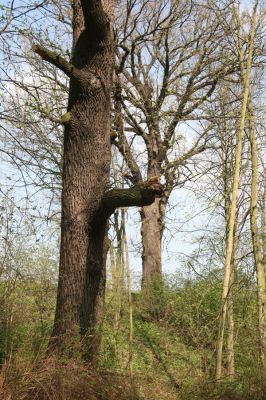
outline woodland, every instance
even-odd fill
[[[261,0],[3,0],[0,6],[0,400],[266,400],[266,134],[265,117],[266,7]]]

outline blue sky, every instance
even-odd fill
[[[167,223],[164,241],[163,262],[165,273],[172,273],[178,270],[186,274],[185,255],[189,258],[194,250],[198,247],[198,243],[191,243],[198,233],[197,230],[204,230],[209,228],[215,221],[211,221],[211,213],[205,210],[206,206],[203,201],[201,202],[189,189],[176,189],[170,198],[171,209],[167,215]],[[45,215],[49,207],[49,197],[47,193],[43,192],[36,193],[36,189],[32,187],[28,187],[26,191],[22,184],[14,183],[21,177],[19,172],[13,169],[5,163],[1,163],[0,176],[1,188],[4,190],[14,186],[14,194],[18,202],[22,202],[32,201],[32,208],[36,207],[35,211],[30,211],[36,214],[36,222],[38,213]],[[133,243],[130,249],[130,259],[132,269],[137,276],[141,273],[141,253],[134,250],[135,246],[139,246],[141,241],[140,235],[139,210],[135,209],[129,211],[129,222],[127,228],[129,243]],[[42,225],[39,227],[48,234],[42,239],[47,243],[52,241],[56,247],[58,241],[57,235],[51,236],[49,233],[49,225],[43,220]],[[253,3],[250,1],[242,1],[242,8],[250,8]],[[198,215],[193,219],[190,219],[189,216],[194,214]],[[21,1],[16,4],[22,4]],[[54,232],[54,225],[52,229]]]

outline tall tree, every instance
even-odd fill
[[[251,97],[249,97],[248,109],[249,113],[249,138],[251,150],[251,165],[252,171],[251,190],[250,213],[251,232],[256,271],[258,290],[258,321],[260,345],[261,360],[264,372],[266,374],[266,282],[265,267],[263,263],[263,241],[260,236],[258,219],[259,215],[258,210],[259,186],[259,156],[256,130],[254,109],[251,101]]]
[[[233,116],[234,118],[228,118],[228,115],[232,114],[232,103],[237,111],[237,101],[232,99],[233,96],[230,97],[228,88],[225,84],[220,100],[221,106],[221,115],[218,116],[219,120],[217,124],[217,129],[220,134],[222,159],[223,196],[224,206],[225,238],[225,244],[227,242],[229,223],[232,180],[233,163],[234,143],[234,126],[237,121],[237,115]],[[234,290],[233,292],[238,259],[238,227],[239,205],[238,203],[236,213],[236,219],[233,240],[233,254],[230,267],[230,291],[228,295],[228,325],[227,354],[227,373],[230,378],[233,378],[235,374],[235,358],[234,343],[235,339],[234,324]]]
[[[156,176],[165,181],[164,195],[151,206],[142,208],[141,213],[143,252],[143,281],[149,281],[153,274],[162,274],[162,237],[165,225],[164,220],[169,198],[174,188],[191,175],[194,167],[192,158],[208,147],[208,128],[203,127],[204,105],[209,102],[210,96],[214,99],[217,83],[237,68],[234,56],[227,42],[226,32],[221,21],[228,9],[220,9],[216,4],[210,8],[207,2],[203,1],[189,9],[184,2],[176,3],[169,0],[157,2],[142,2],[127,0],[119,4],[126,12],[118,15],[115,26],[117,50],[116,80],[114,94],[114,113],[113,127],[117,137],[113,135],[112,143],[119,149],[128,164],[128,178],[131,185]],[[11,145],[6,148],[6,152],[31,178],[35,185],[51,189],[56,200],[61,183],[62,167],[62,129],[61,122],[68,83],[52,64],[44,70],[39,60],[31,59],[31,69],[36,78],[29,84],[27,77],[20,77],[15,83],[20,89],[16,92],[12,91],[7,110],[3,116],[10,124],[7,130]],[[65,22],[62,36],[66,36],[69,28],[69,9],[62,3],[59,10],[52,10],[59,20]],[[75,18],[74,47],[79,35],[78,23],[82,20],[82,15],[74,3],[73,7]],[[61,48],[65,57],[68,51],[66,44],[55,42],[53,49]],[[207,10],[212,16],[213,24],[207,24]],[[46,96],[51,84],[53,88],[53,97]],[[185,143],[185,136],[194,143],[188,147]],[[188,131],[187,125],[192,127],[186,135],[178,131]],[[8,78],[14,83],[12,74]],[[47,43],[51,42],[53,38],[48,38]],[[37,35],[37,31],[32,33],[33,37]],[[180,178],[185,171],[185,178]],[[11,107],[14,111],[10,114]]]
[[[192,3],[190,10],[185,2],[158,1],[143,2],[140,7],[135,7],[135,1],[127,0],[125,12],[119,19],[117,33],[117,56],[118,60],[114,111],[114,130],[113,143],[124,157],[128,166],[127,180],[135,183],[156,176],[165,181],[163,196],[150,206],[141,208],[141,229],[143,249],[142,253],[143,267],[143,284],[150,281],[153,275],[162,275],[162,238],[165,225],[164,220],[169,198],[174,188],[180,184],[183,168],[191,162],[191,158],[209,147],[209,125],[205,130],[204,121],[204,107],[215,95],[215,89],[220,81],[237,70],[238,64],[229,44],[228,29],[224,29],[223,18],[230,19],[230,6],[220,8],[216,1],[210,6],[209,2]],[[189,146],[183,144],[188,137]]]
[[[239,121],[239,125],[235,158],[233,178],[233,184],[231,201],[227,231],[228,230],[226,242],[226,253],[224,277],[222,296],[221,309],[219,321],[219,328],[217,342],[216,377],[216,379],[220,379],[222,375],[222,364],[223,342],[225,324],[228,306],[228,297],[231,289],[230,287],[231,265],[233,251],[237,204],[238,192],[240,176],[244,131],[245,125],[246,113],[248,102],[248,98],[250,91],[250,82],[253,56],[254,40],[256,25],[256,18],[257,14],[258,0],[256,0],[254,4],[248,44],[248,55],[246,64],[245,65],[243,46],[239,40],[238,45],[238,50],[241,68],[241,74],[243,77],[243,96],[241,113]]]
[[[114,50],[113,25],[115,4],[115,0],[74,0],[73,5],[73,48],[71,62],[59,55],[39,45],[35,45],[34,50],[45,60],[62,70],[70,79],[70,84],[67,113],[65,117],[63,168],[62,209],[60,258],[58,292],[54,327],[51,342],[51,348],[62,351],[68,339],[78,330],[80,334],[86,337],[84,353],[88,359],[93,359],[99,347],[99,337],[98,331],[103,315],[105,280],[105,266],[108,247],[107,234],[108,217],[112,214],[116,207],[125,206],[140,206],[150,204],[154,201],[156,194],[160,194],[160,186],[155,182],[143,184],[129,189],[115,189],[108,191],[110,167],[110,111],[114,64]]]

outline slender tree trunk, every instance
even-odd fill
[[[228,297],[228,330],[227,351],[227,374],[229,378],[233,379],[235,375],[235,367],[234,346],[234,310],[233,295],[232,291],[233,287],[233,272],[232,270],[232,275],[230,283],[231,285],[231,289],[230,293]]]
[[[124,286],[124,252],[122,238],[122,221],[120,222],[121,226],[119,226],[119,213],[117,210],[114,214],[114,227],[116,235],[117,246],[116,250],[115,265],[115,291],[114,289],[115,297],[115,309],[114,328],[117,333],[119,329],[119,325],[121,317],[121,311],[123,298]]]
[[[110,276],[111,284],[111,288],[112,292],[115,292],[116,282],[116,268],[115,255],[115,251],[114,247],[113,242],[111,242],[109,251],[110,263],[110,270],[111,278]]]
[[[123,235],[123,239],[125,254],[125,261],[127,280],[127,293],[128,295],[129,313],[130,330],[129,335],[129,357],[128,361],[130,374],[131,381],[133,378],[133,345],[134,333],[133,312],[133,306],[131,288],[131,274],[129,260],[129,255],[128,244],[125,226],[126,220],[125,218],[126,214],[126,210],[122,208],[122,217]]]
[[[262,196],[261,215],[261,234],[262,246],[263,260],[264,270],[266,275],[266,169],[264,165],[263,167],[264,187]]]
[[[233,243],[233,258],[231,263],[230,282],[229,284],[231,288],[228,295],[228,328],[227,351],[227,374],[231,379],[234,378],[235,372],[234,334],[234,289],[235,277],[237,269],[238,242],[237,229],[237,220],[235,224]],[[232,176],[231,172],[232,168],[231,155],[230,153],[233,145],[232,140],[232,136],[228,128],[226,119],[224,119],[222,127],[223,134],[222,141],[223,170],[224,198],[225,221],[226,229],[226,242],[227,244],[230,210],[230,200],[232,181]],[[223,110],[225,116],[227,110]]]
[[[227,374],[229,378],[233,379],[235,376],[235,358],[234,343],[235,339],[234,318],[234,294],[235,290],[234,289],[236,273],[238,268],[238,246],[237,225],[236,227],[234,235],[233,254],[233,258],[231,267],[230,286],[230,291],[228,297],[228,329],[227,352]]]
[[[237,197],[239,182],[243,140],[247,105],[250,88],[250,81],[253,53],[254,38],[256,25],[256,13],[258,4],[257,0],[254,6],[250,32],[250,36],[248,46],[248,57],[246,69],[244,77],[244,85],[242,107],[238,132],[238,137],[235,160],[233,183],[232,198],[230,210],[226,248],[226,252],[225,269],[221,305],[217,342],[216,375],[217,380],[221,378],[222,374],[222,364],[223,342],[225,324],[228,304],[228,296],[230,289],[230,276],[233,247],[233,238],[235,226],[235,222],[237,202]],[[242,48],[238,50],[242,53]]]
[[[258,152],[256,134],[254,111],[250,99],[249,102],[249,111],[250,115],[249,122],[249,135],[251,150],[252,176],[251,191],[250,217],[252,238],[254,258],[255,260],[258,291],[258,320],[260,343],[261,360],[264,371],[266,374],[266,292],[265,269],[263,263],[263,254],[262,243],[259,232],[258,223],[258,204],[259,182]]]

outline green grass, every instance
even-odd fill
[[[256,312],[257,311],[256,298],[251,286],[241,288],[235,308],[236,343],[235,341],[236,377],[233,381],[225,377],[220,383],[214,382],[215,354],[215,345],[221,284],[218,279],[215,283],[213,277],[207,277],[180,285],[171,286],[165,282],[158,282],[145,292],[133,294],[134,339],[131,348],[129,340],[129,313],[126,293],[121,293],[122,299],[120,308],[115,300],[115,294],[107,290],[105,318],[102,331],[102,344],[98,371],[83,363],[78,353],[71,359],[62,361],[45,357],[45,351],[53,321],[55,301],[55,288],[53,284],[28,282],[18,285],[9,297],[1,311],[0,339],[0,350],[4,361],[0,377],[0,398],[8,400],[71,400],[117,399],[174,400],[212,399],[223,400],[266,400],[266,390],[260,367],[259,360]],[[130,376],[130,350],[132,354],[132,362],[133,376]]]

